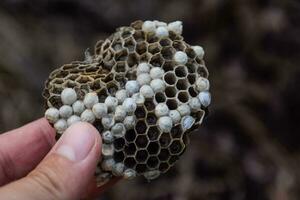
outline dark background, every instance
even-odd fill
[[[300,199],[300,133],[299,129],[300,115],[300,2],[295,0],[264,1],[260,0],[208,0],[204,1],[190,0],[179,1],[171,0],[103,0],[99,1],[69,0],[0,0],[0,133],[9,130],[31,121],[43,115],[43,100],[41,95],[44,81],[52,70],[72,60],[84,60],[84,51],[88,48],[92,49],[97,40],[105,38],[119,26],[128,25],[135,20],[155,19],[168,22],[176,20],[183,20],[183,35],[188,43],[202,45],[206,51],[205,59],[210,73],[211,89],[213,99],[209,115],[199,130],[193,134],[191,144],[186,152],[173,169],[155,181],[148,183],[141,178],[133,181],[122,181],[104,194],[103,199],[136,199],[147,200],[166,199],[183,200],[188,199],[221,200],[247,200],[258,199],[291,200]]]

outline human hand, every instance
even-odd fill
[[[101,148],[101,140],[99,132],[91,125],[87,123],[78,123],[68,128],[56,144],[54,130],[45,119],[40,119],[15,130],[0,135],[0,187],[0,198],[8,200],[37,200],[41,199],[46,200],[58,199],[67,200],[79,199],[91,191],[95,194],[103,191],[103,188],[96,189],[95,181],[93,177],[99,157]]]

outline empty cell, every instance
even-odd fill
[[[159,164],[159,159],[157,157],[153,156],[152,156],[148,158],[147,162],[147,166],[151,169],[156,168]]]
[[[162,39],[161,39],[159,43],[160,43],[160,45],[164,47],[165,46],[169,46],[173,43],[172,42],[170,39],[166,38]]]
[[[146,135],[141,135],[137,136],[137,137],[135,141],[136,146],[140,148],[145,148],[148,144],[148,140]]]
[[[174,68],[174,63],[171,61],[165,61],[165,62],[162,67],[165,72],[172,71]]]
[[[136,53],[131,53],[128,55],[127,62],[129,67],[133,67],[133,66],[138,64],[139,62],[138,54],[137,56]]]
[[[151,58],[150,63],[151,64],[155,67],[160,67],[164,64],[164,60],[160,54],[157,54],[155,55]]]
[[[166,97],[165,97],[164,93],[159,92],[155,94],[155,99],[157,103],[162,103],[166,101]]]
[[[197,73],[201,76],[207,78],[208,78],[208,73],[207,69],[203,66],[199,66],[197,69]]]
[[[168,150],[169,149],[161,149],[160,153],[159,153],[158,157],[160,161],[167,161],[169,159],[170,155],[170,154]]]
[[[187,70],[185,66],[178,66],[177,68],[176,66],[175,73],[177,77],[186,77],[187,73]]]
[[[165,93],[167,97],[175,97],[177,92],[176,88],[174,87],[168,86],[170,87],[166,87]]]
[[[114,41],[111,46],[114,50],[115,52],[116,50],[116,52],[121,50],[122,48],[122,43],[119,39],[118,41]],[[104,44],[104,49],[106,49],[105,45]]]
[[[137,134],[142,134],[146,133],[147,127],[147,126],[144,121],[138,121],[136,125],[135,124],[135,129]]]
[[[172,165],[179,159],[179,156],[176,155],[172,155],[174,156],[171,156],[168,162],[171,166]]]
[[[141,42],[145,40],[145,35],[143,31],[137,30],[139,31],[135,31],[134,35],[133,33],[133,38],[134,38],[136,42]]]
[[[156,126],[153,126],[149,128],[147,134],[150,141],[153,141],[158,139],[160,132]]]
[[[101,82],[102,81],[105,83],[107,83],[113,80],[114,76],[114,74],[112,73],[110,73],[105,76],[106,77],[101,78]]]
[[[116,54],[115,52],[115,56],[114,59],[115,57],[115,61],[125,61],[128,55],[128,51],[126,49],[122,49],[122,50],[117,52]]]
[[[182,91],[178,93],[178,97],[177,97],[179,101],[182,101],[180,102],[184,103],[188,102],[189,98],[189,94],[188,93],[184,91],[185,92]]]
[[[116,138],[113,143],[114,143],[114,146],[116,150],[122,150],[124,148],[125,144],[125,139],[123,138]]]
[[[159,151],[160,146],[159,146],[158,142],[150,142],[147,148],[147,150],[150,155],[154,155],[158,153]]]
[[[127,48],[129,52],[133,52],[135,50],[135,46],[136,44],[133,38],[129,38],[125,40],[124,47],[126,47]]]
[[[151,59],[152,55],[149,53],[145,53],[141,55],[140,58],[140,62],[147,62]]]
[[[143,106],[138,106],[136,110],[135,109],[135,114],[137,118],[145,118],[146,114],[146,112]]]
[[[170,85],[174,85],[175,84],[177,79],[174,73],[175,72],[167,72],[164,76],[164,80],[166,83]]]
[[[172,60],[174,55],[175,51],[172,47],[164,47],[161,51],[161,53],[163,57],[164,58],[168,60]]]
[[[142,173],[146,172],[147,168],[147,165],[145,164],[137,164],[135,168],[135,169],[138,174],[142,174]]]
[[[188,47],[189,48],[186,48],[185,52],[189,58],[194,59],[196,56],[196,54],[192,48]]]
[[[132,157],[127,157],[126,159],[125,157],[124,164],[127,168],[134,168],[136,166],[136,162],[134,158]]]
[[[113,157],[116,162],[122,162],[123,161],[125,157],[123,152],[121,151],[115,151]]]
[[[64,78],[68,75],[69,75],[70,72],[71,72],[72,73],[78,73],[81,71],[75,68],[72,69],[71,69],[69,73],[69,71],[59,71],[59,73],[57,73],[55,77],[58,78]]]
[[[52,83],[55,84],[60,84],[64,83],[64,79],[60,78],[56,78],[52,80]],[[78,76],[75,75],[73,78],[76,78],[74,79],[69,78],[74,75],[72,75],[70,76],[71,75],[67,76],[67,79],[74,80],[78,77]]]
[[[196,66],[193,62],[190,62],[186,63],[187,68],[189,73],[195,73],[196,71]]]
[[[148,152],[145,150],[139,150],[136,154],[136,161],[139,163],[146,161],[148,157]]]
[[[127,29],[123,31],[121,35],[121,37],[125,39],[126,38],[130,37],[132,34],[133,29],[131,28],[125,28]]]
[[[185,45],[183,43],[185,42],[181,41],[174,41],[172,46],[177,50],[175,51],[184,51],[185,49]]]
[[[58,85],[53,85],[51,89],[50,89],[53,94],[55,94],[60,95],[62,92],[64,88]],[[67,86],[66,88],[68,88]]]
[[[108,95],[107,89],[105,88],[102,89],[98,91],[100,92],[96,93],[98,94],[99,101],[100,103],[104,103],[104,102]]]
[[[126,154],[127,155],[134,155],[136,151],[136,147],[134,143],[128,143],[130,144],[126,144],[124,150],[124,151]]]
[[[161,147],[168,147],[171,142],[171,140],[170,133],[163,133],[160,138],[159,140]]]
[[[81,84],[88,83],[94,81],[93,78],[92,78],[88,76],[84,76],[82,75],[78,77],[75,81]],[[70,86],[75,84],[76,85],[74,81],[68,81],[70,80],[66,81],[69,82],[67,83],[71,85],[67,87],[72,87]]]
[[[107,90],[110,95],[114,96],[115,94],[119,89],[119,88],[117,84],[113,82],[110,82],[106,84],[106,86]]]
[[[157,120],[157,119],[154,113],[148,113],[147,116],[146,120],[148,125],[155,125]]]
[[[145,103],[144,104],[147,110],[150,111],[154,110],[155,108],[155,104],[154,104],[152,99],[146,99]]]
[[[129,129],[131,130],[127,130],[125,134],[125,138],[127,142],[131,142],[135,140],[136,136],[136,133],[134,129]]]
[[[148,52],[152,54],[153,55],[159,52],[160,52],[161,48],[159,44],[155,43],[154,44],[150,44],[148,47]]]
[[[164,172],[165,174],[166,170],[167,172],[170,167],[168,163],[160,163],[159,168],[159,169],[163,174]]]
[[[152,33],[147,33],[147,42],[149,43],[153,43],[158,42],[159,38],[154,35],[156,34]]]
[[[181,125],[178,125],[174,126],[171,130],[171,135],[173,139],[176,138],[181,138],[183,134],[183,129],[182,131]]]
[[[185,79],[181,79],[177,81],[176,88],[179,90],[186,90],[188,87],[188,81]]]
[[[52,106],[56,108],[60,108],[63,104],[61,101],[61,100],[60,96],[51,96],[48,100]]]
[[[198,94],[195,89],[191,86],[188,90],[189,94],[193,97],[197,97]]]
[[[173,110],[177,109],[177,105],[178,107],[177,102],[175,99],[168,99],[166,103],[169,109],[169,110]]]
[[[138,44],[137,42],[136,48],[136,52],[140,55],[144,54],[147,50],[147,44],[144,42],[139,42]]]
[[[176,140],[174,141],[173,141],[169,148],[171,154],[177,154],[181,153],[181,152],[184,148],[184,144],[179,141],[180,140]]]
[[[188,74],[187,79],[188,80],[190,84],[194,84],[196,81],[196,75],[194,74]]]
[[[118,61],[114,67],[115,71],[118,72],[125,72],[126,70],[126,63],[123,61]]]
[[[126,80],[123,74],[122,75],[118,74],[115,75],[115,80],[119,83],[121,88],[124,88],[126,83]]]

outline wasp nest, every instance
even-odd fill
[[[149,180],[158,177],[161,173],[165,173],[178,159],[185,149],[188,141],[188,132],[197,127],[201,123],[211,99],[209,89],[208,73],[203,60],[204,52],[201,46],[191,46],[184,41],[182,35],[182,23],[178,21],[167,24],[159,21],[136,21],[128,27],[121,27],[105,41],[99,41],[96,45],[94,55],[89,57],[86,61],[67,64],[52,72],[47,80],[43,96],[45,97],[47,105],[46,117],[56,130],[58,138],[70,126],[74,123],[81,121],[93,124],[100,132],[103,140],[102,159],[98,166],[96,173],[99,183],[103,183],[115,176],[122,176],[129,179],[141,174]]]

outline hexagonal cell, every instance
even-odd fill
[[[132,38],[127,38],[124,43],[124,47],[128,49],[129,52],[133,52],[135,49],[136,44],[134,39]]]
[[[155,99],[157,103],[162,103],[166,101],[166,98],[164,94],[165,93],[159,92],[155,94]]]
[[[171,144],[169,148],[171,154],[176,155],[181,153],[185,147],[185,145],[179,140],[174,140]]]
[[[183,131],[181,125],[177,125],[173,127],[172,126],[171,132],[171,136],[173,139],[176,138],[181,138],[183,134]]]
[[[152,156],[148,158],[147,163],[148,168],[152,169],[158,167],[159,163],[159,159],[157,157],[153,156]]]
[[[160,147],[158,143],[159,142],[150,142],[147,148],[148,153],[151,155],[156,155],[159,151]]]
[[[165,72],[172,71],[174,69],[174,65],[173,61],[165,61],[165,62],[162,67],[163,68]]]
[[[141,120],[137,122],[135,126],[136,133],[138,134],[142,134],[146,133],[147,127],[147,126],[144,121]]]
[[[194,84],[196,81],[196,75],[194,74],[188,74],[187,79],[188,80],[190,84]]]
[[[125,156],[123,152],[122,151],[116,152],[118,151],[115,151],[113,157],[116,162],[122,162],[124,160]]]
[[[164,173],[169,170],[170,167],[168,163],[160,163],[159,168],[159,170],[163,173]]]
[[[130,144],[126,144],[124,150],[124,151],[126,154],[127,155],[134,155],[136,151],[136,145],[133,143],[128,143]]]
[[[114,76],[114,74],[112,73],[107,74],[104,78],[101,78],[101,82],[102,81],[105,83],[107,83],[113,80]]]
[[[146,99],[144,104],[147,110],[150,111],[154,110],[155,108],[155,104],[154,104],[152,99]]]
[[[151,64],[155,67],[160,67],[164,64],[164,60],[161,55],[162,54],[157,54],[155,55],[151,58],[150,63]]]
[[[181,79],[177,81],[176,88],[179,90],[186,90],[188,88],[189,84],[188,85],[188,80],[184,79]]]
[[[147,116],[146,120],[148,125],[155,125],[157,120],[157,118],[155,114],[153,113],[148,113]]]
[[[148,156],[148,152],[145,150],[141,150],[137,151],[137,152],[135,157],[137,162],[140,163],[141,163],[147,160]]]
[[[198,64],[203,65],[205,64],[203,59],[200,59],[198,56],[194,59]]]
[[[125,77],[129,80],[136,80],[137,77],[135,71],[131,70],[133,71],[129,70],[131,71],[127,71],[125,75]]]
[[[186,64],[187,68],[189,73],[195,73],[196,71],[196,67],[197,69],[196,65],[198,65],[193,62],[189,62],[187,63]]]
[[[56,108],[60,108],[63,104],[61,101],[61,100],[60,96],[50,96],[52,97],[48,98],[48,102],[54,107]]]
[[[78,67],[76,65],[72,64],[66,64],[64,65],[60,68],[64,71],[67,71],[76,67]],[[56,72],[57,71],[53,71],[51,74]]]
[[[167,88],[166,86],[165,93],[167,97],[175,97],[177,92],[177,91],[175,87],[168,86]]]
[[[154,44],[150,44],[148,47],[148,52],[154,55],[155,54],[161,51],[161,48],[159,44],[157,43],[152,43]]]
[[[185,45],[183,41],[174,41],[172,46],[178,51],[184,51],[185,49]]]
[[[162,47],[166,46],[170,46],[172,43],[172,41],[170,39],[166,38],[162,39],[161,38],[160,42],[159,42]]]
[[[179,101],[182,101],[180,102],[185,103],[189,101],[189,94],[187,92],[183,91],[182,91],[180,92],[179,92],[177,97]]]
[[[111,71],[111,70],[115,64],[115,60],[111,60],[105,61],[104,59],[102,66],[103,70]]]
[[[120,87],[123,87],[121,88],[125,87],[126,81],[126,80],[123,74],[119,75],[121,74],[115,74],[115,80],[119,83]]]
[[[122,150],[124,148],[125,144],[125,139],[123,138],[116,138],[113,143],[114,143],[114,146],[116,150]]]
[[[127,168],[134,168],[136,165],[137,164],[134,158],[132,157],[127,157],[126,159],[125,157],[124,164]]]
[[[197,97],[198,93],[196,91],[193,87],[192,85],[191,87],[189,87],[188,91],[191,96],[193,97]]]
[[[172,60],[175,53],[175,49],[171,47],[164,47],[161,51],[161,53],[164,59],[171,60]]]
[[[160,132],[156,126],[153,126],[149,128],[147,132],[148,137],[150,140],[151,141],[157,140],[159,136]]]
[[[114,59],[115,57],[115,61],[118,61],[116,62],[121,61],[125,61],[127,59],[128,53],[127,49],[123,49],[121,50],[116,53],[115,54]]]
[[[187,75],[187,70],[185,66],[177,66],[175,69],[175,73],[177,77],[186,77]]]
[[[127,38],[131,36],[134,29],[129,27],[125,27],[127,28],[124,28],[122,33],[121,36],[123,39]]]
[[[141,55],[140,58],[140,62],[147,62],[151,59],[152,55],[149,53],[145,53]]]
[[[132,129],[128,130],[127,130],[125,134],[125,138],[127,142],[131,142],[135,140],[136,136],[136,132]]]
[[[61,85],[66,88],[66,87],[70,88],[79,87],[80,85],[81,84],[85,84],[85,83],[78,83],[78,81],[74,82],[76,81],[69,80],[67,80]],[[93,79],[91,77],[86,83],[92,83]]]
[[[175,99],[168,99],[166,103],[167,107],[168,105],[169,110],[173,110],[177,109],[177,105],[178,107],[177,102]]]
[[[55,78],[51,81],[53,85],[54,84],[60,84],[64,83],[64,79],[60,78]],[[66,76],[69,77],[70,77],[70,75]],[[77,75],[77,77],[78,77],[78,76]],[[76,79],[76,78],[75,77],[75,79]]]
[[[111,43],[109,40],[105,40],[102,46],[103,51],[104,50],[108,49]]]
[[[189,58],[194,59],[196,56],[196,54],[192,48],[188,47],[187,47],[185,51],[185,52]]]
[[[148,140],[146,135],[138,135],[135,141],[136,146],[140,148],[145,148],[148,144],[149,141]]]
[[[105,88],[103,88],[99,90],[97,94],[98,94],[99,100],[100,103],[104,103],[104,102],[108,95],[107,89]]]
[[[74,70],[78,70],[73,68],[69,70],[71,71],[69,72],[70,71],[61,71],[63,70],[58,71],[58,73],[54,76],[57,78],[64,78],[69,75],[70,72],[74,72],[72,71]],[[78,72],[79,71],[75,72],[78,73]]]
[[[170,155],[170,154],[168,150],[169,149],[161,149],[160,153],[159,153],[158,157],[160,161],[167,161],[169,159]]]
[[[122,41],[120,40],[115,40],[111,45],[111,46],[113,49],[113,50],[117,52],[118,51],[119,51],[123,49],[122,45]]]
[[[135,31],[135,34],[134,32],[133,37],[137,43],[145,40],[145,35],[143,31]]]
[[[144,54],[147,50],[147,44],[144,42],[139,42],[138,44],[137,42],[136,48],[136,52],[140,55]]]
[[[176,155],[172,155],[174,156],[171,156],[168,162],[171,166],[172,165],[179,159],[179,156]]]
[[[126,62],[124,61],[119,61],[113,66],[115,67],[113,67],[116,72],[125,72],[126,70]]]
[[[170,133],[163,133],[160,137],[159,141],[162,148],[163,147],[168,147],[171,142],[171,138]]]
[[[145,164],[137,164],[135,168],[135,169],[138,174],[142,174],[142,173],[146,172],[147,168],[147,165]]]
[[[133,66],[138,64],[139,62],[139,58],[137,54],[135,53],[130,53],[127,58],[127,62],[129,67],[133,67]]]
[[[145,118],[146,114],[146,112],[143,106],[138,106],[135,111],[135,114],[137,118]]]
[[[106,86],[107,90],[110,95],[114,96],[115,94],[119,89],[118,85],[114,82],[112,81],[106,84]]]
[[[65,88],[57,84],[53,85],[52,86],[50,89],[51,93],[59,95],[61,95],[61,94],[63,90]]]
[[[207,78],[208,78],[208,74],[209,74],[207,70],[204,66],[199,66],[197,69],[197,73],[201,76]]]
[[[159,38],[154,35],[156,34],[152,33],[147,33],[147,42],[149,43],[153,43],[158,42]]]
[[[175,84],[177,79],[174,73],[175,72],[167,72],[164,76],[164,80],[166,83],[170,85],[174,85]]]

